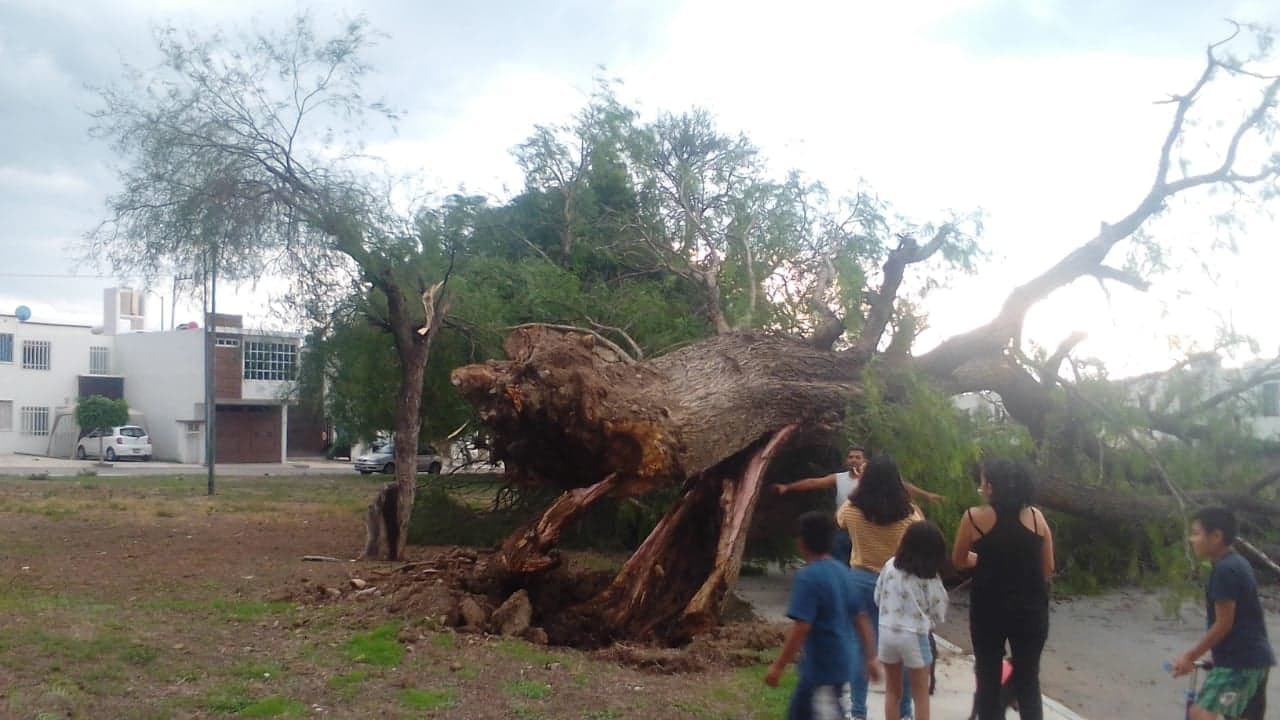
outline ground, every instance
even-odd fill
[[[0,477],[0,718],[287,716],[505,718],[771,718],[780,716],[788,689],[769,690],[761,682],[770,651],[758,651],[754,657],[683,673],[656,672],[620,664],[603,656],[454,631],[432,615],[388,611],[395,599],[384,595],[356,601],[349,578],[364,577],[376,586],[390,564],[348,562],[363,542],[360,512],[382,479],[352,475],[337,477],[220,478],[218,496],[205,497],[203,477]],[[343,562],[302,562],[304,554],[344,558]],[[411,560],[435,557],[434,549],[413,549]],[[333,600],[324,588],[342,589],[343,598]]]
[[[383,479],[346,472],[339,476],[310,474],[220,478],[216,497],[205,497],[203,476],[0,476],[0,718],[176,718],[237,716],[519,718],[781,718],[789,689],[767,689],[761,681],[781,626],[735,619],[725,636],[702,644],[698,652],[681,654],[630,645],[587,653],[454,630],[443,605],[432,606],[431,572],[459,554],[455,549],[411,548],[411,559],[423,565],[349,562],[362,545],[361,511]],[[1183,685],[1162,675],[1159,663],[1194,638],[1202,625],[1193,600],[1178,620],[1166,619],[1160,594],[1129,592],[1056,602],[1044,674],[1045,691],[1087,717],[1175,717]],[[972,683],[963,655],[948,655],[941,672],[934,717],[963,717]],[[786,575],[744,578],[743,593],[767,619],[778,619],[787,591]],[[964,597],[959,594],[943,636],[963,645],[966,634]],[[616,557],[573,556],[578,565],[607,567]],[[362,579],[380,590],[357,600],[351,578]],[[342,562],[302,562],[304,554],[338,557]]]

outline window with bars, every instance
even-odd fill
[[[238,338],[217,337],[214,344],[218,347],[236,348],[240,346],[240,342]]]
[[[23,435],[38,436],[49,436],[49,407],[22,406],[21,411],[21,431]]]
[[[243,355],[244,379],[282,381],[294,380],[298,346],[287,343],[245,341]]]
[[[26,369],[41,370],[49,370],[51,366],[51,341],[24,340],[22,344],[23,356],[22,368]]]
[[[13,427],[13,402],[10,400],[0,400],[0,432],[12,431]]]
[[[0,333],[0,363],[13,363],[14,341],[14,335],[10,333]]]
[[[110,373],[110,348],[102,346],[90,346],[90,354],[89,373],[93,375],[105,375]]]

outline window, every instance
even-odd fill
[[[1262,392],[1261,415],[1264,417],[1280,417],[1280,382],[1269,382],[1262,385]]]
[[[298,346],[286,343],[261,342],[245,341],[244,346],[244,379],[259,380],[287,381],[294,379]]]
[[[217,337],[215,343],[217,347],[237,348],[240,346],[240,342],[238,338]]]
[[[49,432],[49,407],[42,407],[22,406],[21,411],[21,431],[23,435],[38,436],[47,436]]]
[[[14,335],[9,333],[0,333],[0,363],[13,363]]]
[[[22,367],[26,369],[43,370],[49,370],[51,365],[51,343],[47,341],[24,340],[22,345],[23,355]]]
[[[0,400],[0,432],[12,431],[13,425],[13,402],[8,400]]]
[[[90,349],[90,366],[89,373],[93,375],[105,375],[110,373],[110,351],[109,347],[93,346]]]
[[[120,315],[125,316],[143,316],[143,294],[134,292],[132,289],[125,288],[121,288],[119,292],[119,307]]]

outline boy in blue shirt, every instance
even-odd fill
[[[807,564],[796,574],[787,613],[794,623],[779,656],[769,669],[764,682],[776,687],[786,667],[803,647],[799,668],[799,680],[788,709],[788,720],[832,719],[853,720],[849,679],[854,675],[855,663],[864,662],[871,680],[879,680],[879,667],[875,658],[876,644],[867,611],[859,603],[850,568],[831,557],[830,552],[836,528],[830,513],[810,512],[799,517],[799,552]],[[854,648],[864,648],[864,659],[855,658]],[[855,627],[861,638],[861,643],[854,642]]]
[[[1189,541],[1197,556],[1211,560],[1212,568],[1206,589],[1206,609],[1208,630],[1201,640],[1173,663],[1173,672],[1176,677],[1191,672],[1195,661],[1211,649],[1214,666],[1208,674],[1190,712],[1191,720],[1214,720],[1220,717],[1231,719],[1260,720],[1265,716],[1267,678],[1275,659],[1268,637],[1254,573],[1249,563],[1233,549],[1237,533],[1237,522],[1232,512],[1224,508],[1205,508],[1196,513],[1191,527]]]

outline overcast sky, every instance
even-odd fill
[[[143,65],[155,59],[150,28],[161,22],[200,29],[256,21],[274,26],[299,9],[310,9],[323,28],[358,12],[389,35],[370,58],[378,73],[371,90],[407,112],[395,135],[372,135],[372,145],[397,171],[417,173],[441,191],[464,187],[502,197],[521,182],[509,151],[536,123],[562,120],[582,104],[601,65],[624,82],[620,96],[648,112],[706,106],[727,129],[746,131],[780,171],[796,167],[838,192],[852,191],[864,179],[901,210],[924,222],[949,209],[985,209],[991,262],[930,305],[933,338],[964,329],[989,316],[1011,286],[1024,280],[1134,206],[1149,183],[1170,107],[1152,102],[1189,86],[1199,72],[1204,44],[1227,33],[1223,17],[1280,24],[1280,2],[1192,0],[915,0],[911,2],[701,2],[669,0],[502,2],[206,2],[115,0],[70,3],[0,0],[0,313],[25,303],[43,320],[100,322],[101,289],[112,281],[75,262],[72,246],[99,221],[114,180],[110,150],[87,135],[93,88],[118,79],[122,61]],[[1216,259],[1212,268],[1230,281],[1210,290],[1204,268],[1164,277],[1147,297],[1118,288],[1108,297],[1084,282],[1036,309],[1029,335],[1049,346],[1076,328],[1092,332],[1083,350],[1129,370],[1163,364],[1170,332],[1204,341],[1222,313],[1275,351],[1280,333],[1272,315],[1277,249],[1275,223],[1255,222],[1241,240],[1239,256]],[[1174,249],[1208,246],[1210,206],[1191,203],[1156,228]],[[219,308],[257,317],[262,293],[225,290]],[[178,319],[197,319],[189,308]]]

